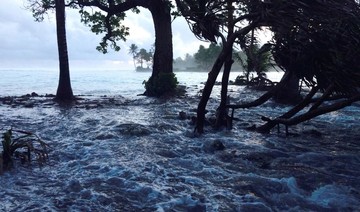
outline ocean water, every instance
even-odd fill
[[[152,74],[149,72],[138,72],[131,70],[127,71],[111,70],[88,71],[86,70],[75,70],[71,72],[71,80],[73,91],[75,95],[121,95],[125,97],[133,98],[137,94],[141,94],[145,91],[143,81],[148,79]],[[56,92],[58,81],[58,70],[41,70],[0,70],[1,77],[0,82],[1,89],[0,92],[0,96],[5,96],[22,95],[33,92],[37,93],[40,95],[51,94],[55,94]],[[176,72],[176,75],[181,85],[190,86],[199,85],[207,80],[207,72]],[[268,77],[273,80],[278,81],[283,73],[280,72],[273,72],[268,73]],[[230,76],[230,80],[234,80],[242,72],[232,72]],[[221,81],[221,77],[219,74],[218,81]]]
[[[30,165],[23,165],[17,162],[16,167],[0,176],[0,211],[360,211],[360,131],[359,104],[321,116],[289,129],[290,135],[286,136],[282,126],[279,133],[275,130],[269,134],[260,134],[244,129],[253,124],[261,124],[260,116],[276,117],[287,111],[288,107],[270,101],[259,107],[235,111],[234,129],[216,131],[207,125],[205,135],[197,136],[193,134],[194,127],[189,120],[179,120],[179,112],[184,111],[189,116],[194,115],[207,73],[176,72],[180,84],[185,85],[187,93],[183,98],[159,99],[137,96],[145,91],[142,84],[151,74],[128,71],[105,71],[73,71],[71,75],[74,93],[83,97],[77,105],[64,108],[44,97],[32,97],[33,107],[0,103],[0,128],[3,132],[11,127],[34,132],[50,145],[49,160],[43,167],[34,162]],[[0,70],[0,97],[24,95],[33,92],[43,95],[56,93],[58,72],[45,70]],[[262,92],[249,90],[242,86],[229,86],[231,102],[248,102],[259,96]],[[218,105],[220,86],[215,86],[208,107],[208,118],[213,115]],[[225,149],[217,151],[211,147],[216,140],[224,144]],[[278,73],[270,73],[269,77],[275,80],[282,76]],[[230,79],[234,79],[240,73],[232,73]]]

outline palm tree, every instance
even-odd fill
[[[269,44],[264,44],[264,45],[260,47],[260,46],[256,44],[247,50],[245,54],[241,52],[237,54],[234,54],[234,56],[240,63],[244,70],[244,74],[243,76],[239,76],[239,79],[245,78],[247,84],[251,81],[250,76],[251,72],[255,72],[258,78],[266,78],[266,72],[275,64],[272,64],[271,59],[271,45]]]
[[[129,55],[130,53],[133,57],[133,61],[135,69],[136,69],[136,62],[135,60],[138,54],[138,46],[135,44],[131,44],[129,50]]]
[[[70,77],[69,65],[67,47],[66,35],[65,14],[65,4],[64,0],[55,0],[56,10],[56,15],[57,37],[58,46],[59,60],[59,65],[60,71],[59,78],[59,82],[56,95],[56,100],[67,101],[71,101],[73,98],[73,94],[71,86]]]
[[[149,62],[151,58],[151,55],[148,53],[146,49],[143,48],[142,47],[136,56],[141,66],[142,69],[143,67],[144,61],[147,62]]]

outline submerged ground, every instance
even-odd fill
[[[29,104],[18,105],[0,104],[0,128],[3,132],[11,127],[35,132],[51,146],[48,163],[41,167],[34,163],[30,166],[17,165],[14,169],[0,176],[0,210],[5,211],[142,211],[357,211],[360,207],[360,131],[359,104],[317,118],[294,127],[290,128],[291,135],[286,137],[283,128],[280,133],[261,134],[247,131],[245,127],[261,123],[260,115],[274,117],[286,111],[287,107],[270,102],[258,108],[236,111],[235,116],[239,119],[234,124],[234,130],[213,131],[209,126],[203,136],[194,136],[191,120],[180,120],[179,112],[184,110],[189,116],[193,115],[199,98],[199,86],[189,86],[187,96],[165,100],[140,97],[130,99],[119,96],[84,96],[80,103],[70,107],[61,107],[44,97],[32,97]],[[230,87],[232,102],[249,101],[260,94],[244,88],[245,87]],[[209,103],[209,116],[215,112],[218,98],[215,94]],[[225,150],[217,150],[212,147],[213,142],[221,142],[225,146]]]

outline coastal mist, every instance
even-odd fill
[[[247,130],[250,126],[262,124],[261,116],[276,117],[289,110],[289,106],[278,104],[271,100],[261,106],[251,109],[237,109],[234,114],[233,129],[215,130],[206,125],[204,135],[195,135],[192,121],[207,77],[206,72],[176,72],[179,84],[185,87],[186,93],[180,97],[166,98],[151,98],[140,95],[145,92],[142,82],[150,77],[151,72],[119,71],[73,71],[71,75],[73,91],[78,98],[78,103],[64,107],[52,101],[46,94],[56,94],[58,72],[48,70],[1,70],[0,87],[0,129],[4,132],[11,128],[34,132],[49,145],[49,160],[44,164],[32,163],[27,165],[15,160],[14,168],[0,175],[0,211],[7,211],[289,211],[357,211],[360,207],[360,116],[360,104],[356,103],[341,110],[323,115],[295,126],[290,126],[288,136],[283,125],[267,134],[263,134]],[[231,104],[253,101],[263,93],[241,86],[230,85],[229,92]],[[207,107],[209,117],[214,116],[220,99],[220,85],[216,85]],[[12,104],[4,101],[9,96],[21,96],[26,94],[30,96],[24,104]],[[267,77],[279,82],[281,72],[269,72]],[[233,72],[229,78],[233,81],[240,72]],[[184,112],[187,117],[180,117],[179,112]]]

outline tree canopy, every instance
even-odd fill
[[[178,8],[188,21],[193,31],[199,38],[215,42],[220,38],[223,42],[223,49],[214,65],[204,89],[204,94],[198,108],[198,121],[197,128],[198,132],[202,132],[205,107],[210,92],[221,67],[228,60],[233,45],[240,44],[242,49],[249,33],[267,26],[274,34],[271,44],[273,47],[272,54],[278,66],[284,69],[287,73],[283,80],[289,80],[291,75],[305,81],[310,86],[316,90],[320,89],[325,91],[323,100],[317,103],[314,108],[318,108],[326,98],[333,94],[352,94],[345,105],[358,100],[360,82],[359,73],[360,66],[358,62],[360,56],[359,52],[360,48],[360,16],[359,1],[351,0],[340,1],[336,0],[321,1],[317,0],[298,0],[294,1],[278,0],[250,0],[209,0],[205,1],[177,0]],[[310,104],[311,97],[305,99],[300,106],[283,118],[289,119],[301,109]],[[262,97],[260,102],[265,101],[274,94],[274,90]],[[275,89],[283,89],[284,83],[280,83]],[[316,114],[320,114],[329,108],[323,108]],[[227,84],[226,78],[223,77],[223,86]],[[338,103],[332,109],[341,108]],[[314,117],[314,111],[309,117]],[[308,95],[314,95],[311,91]],[[223,88],[222,92],[227,90]]]
[[[298,77],[312,85],[316,85],[325,90],[330,84],[334,83],[334,91],[343,93],[356,92],[360,84],[360,63],[358,62],[360,55],[360,12],[359,3],[353,0],[339,1],[332,0],[330,1],[315,1],[311,2],[303,1],[295,1],[285,6],[286,12],[283,14],[275,14],[268,19],[273,20],[277,20],[282,17],[287,17],[280,21],[272,21],[271,28],[275,34],[274,39],[274,44],[275,48],[273,53],[276,60],[277,64],[288,70],[294,71]]]
[[[220,53],[221,51],[221,46],[218,45],[214,43],[211,43],[208,48],[207,48],[202,45],[200,45],[198,50],[194,55],[194,57],[200,68],[203,69],[208,70],[212,65]]]
[[[129,1],[125,2],[121,1],[101,0],[102,1],[95,0],[91,1],[83,0],[65,0],[66,6],[78,10],[81,16],[81,22],[88,26],[93,33],[98,34],[104,34],[104,35],[96,49],[104,53],[107,53],[109,47],[117,51],[121,50],[118,44],[118,41],[126,41],[126,38],[129,34],[129,27],[122,25],[122,22],[125,17],[125,12],[129,10],[135,13],[139,13],[140,12],[137,6],[141,6],[140,3],[134,4],[139,1]],[[28,8],[31,10],[36,21],[44,21],[44,16],[55,9],[55,0],[28,0]]]

